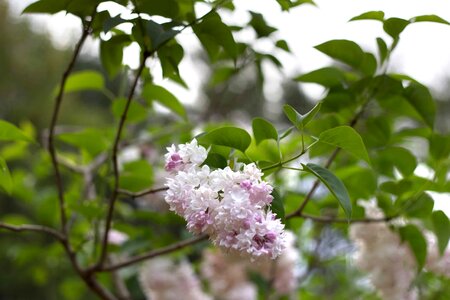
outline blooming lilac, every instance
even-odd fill
[[[270,211],[269,206],[273,199],[272,195],[273,187],[261,179],[263,174],[255,164],[242,165],[242,170],[232,170],[229,166],[223,169],[211,170],[207,165],[201,166],[207,156],[207,150],[203,147],[198,145],[195,139],[191,142],[183,145],[169,147],[166,156],[166,168],[170,173],[166,185],[168,189],[165,199],[171,210],[185,218],[188,230],[196,234],[207,233],[215,245],[249,255],[253,258],[262,257],[269,257],[273,259],[280,255],[285,246],[284,224]]]
[[[364,224],[352,224],[350,228],[350,238],[358,244],[359,250],[357,254],[356,263],[359,268],[369,273],[371,281],[381,295],[383,299],[392,300],[398,299],[413,300],[418,298],[417,294],[417,290],[411,287],[412,283],[415,278],[417,268],[414,257],[409,247],[401,241],[400,236],[394,232],[384,223],[370,223]],[[365,207],[366,215],[373,218],[379,218],[384,217],[383,213],[379,210],[375,203],[371,202],[361,202]]]
[[[167,148],[168,152],[165,156],[166,161],[165,165],[165,169],[170,172],[173,173],[183,170],[191,166],[197,166],[204,162],[207,156],[207,152],[205,148],[197,145],[197,140],[193,139],[190,143],[181,145],[177,148],[174,144],[173,146]]]
[[[147,299],[156,300],[172,300],[176,299],[197,300],[211,300],[211,297],[202,291],[200,282],[195,273],[190,263],[184,261],[179,264],[176,264],[168,259],[164,258],[157,258],[147,262],[140,271],[139,276],[139,283]]]
[[[277,295],[290,295],[294,298],[293,294],[296,290],[298,286],[298,265],[300,261],[300,255],[295,246],[295,235],[289,231],[285,232],[287,244],[284,252],[274,261],[268,258],[257,260],[259,261],[251,262],[234,252],[223,252],[209,249],[203,252],[203,258],[201,266],[201,271],[202,277],[208,280],[211,294],[216,298],[230,300],[236,299],[243,300],[254,300],[258,299],[257,290],[255,284],[251,282],[248,276],[249,271],[256,272],[267,280],[273,280],[273,287]]]

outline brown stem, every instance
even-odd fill
[[[125,195],[129,196],[133,198],[138,198],[143,196],[160,192],[167,191],[168,189],[168,187],[160,187],[162,188],[149,189],[137,192],[131,192],[126,190],[120,189],[119,188],[119,193]]]
[[[286,216],[287,220],[289,218],[301,216],[304,209],[309,201],[313,196],[320,184],[320,180],[318,179],[317,179],[308,193],[305,197],[303,201],[298,209],[292,213]],[[362,106],[358,113],[355,114],[355,115],[349,123],[349,127],[354,127],[362,115],[369,101],[366,101]],[[328,159],[324,166],[325,168],[329,168],[339,153],[340,152],[340,148],[336,148]]]
[[[112,282],[113,282],[115,289],[119,299],[122,300],[130,300],[132,299],[129,291],[124,281],[121,277],[119,273],[119,270],[114,270],[116,271],[111,271]],[[110,255],[109,254],[107,259],[108,263],[112,264],[116,261],[116,257]]]
[[[1,222],[0,223],[0,228],[16,232],[20,232],[29,231],[46,233],[52,236],[58,240],[60,241],[64,241],[65,240],[65,236],[60,232],[52,228],[40,225],[29,224],[17,225],[18,226],[8,224]]]
[[[65,85],[79,55],[82,47],[91,30],[91,21],[84,26],[81,37],[76,46],[71,59],[67,67],[62,76],[57,95],[55,99],[55,104],[49,129],[48,140],[48,150],[50,155],[55,177],[55,183],[57,188],[59,204],[61,225],[63,234],[67,235],[67,219],[65,207],[64,190],[56,152],[54,141],[55,129],[59,114],[63,98]]]
[[[111,226],[115,203],[117,199],[119,192],[119,170],[118,153],[120,140],[127,116],[129,108],[137,86],[140,77],[145,67],[146,61],[150,54],[148,53],[144,53],[139,67],[137,71],[129,93],[125,107],[120,119],[113,145],[112,156],[114,179],[114,188],[109,202],[107,215],[105,223],[105,230],[104,230],[100,257],[98,262],[98,266],[102,266],[106,258],[108,241],[108,236]]]
[[[62,76],[56,98],[51,120],[47,142],[55,177],[55,183],[57,188],[61,223],[61,233],[56,234],[53,229],[40,227],[36,228],[37,227],[28,227],[31,225],[22,225],[26,227],[17,227],[13,229],[10,226],[8,229],[17,231],[26,230],[40,231],[49,233],[58,238],[65,250],[75,271],[77,272],[89,288],[98,295],[101,299],[110,300],[114,300],[116,299],[112,294],[99,284],[95,278],[91,275],[82,270],[76,258],[76,254],[71,247],[69,240],[67,237],[67,219],[62,178],[57,157],[56,148],[54,142],[55,130],[63,99],[65,86],[70,75],[73,70],[76,61],[81,51],[83,45],[91,31],[91,25],[96,13],[96,9],[95,8],[91,20],[85,24],[80,38],[76,46],[71,59],[67,67]]]
[[[169,253],[200,242],[207,239],[209,237],[206,235],[197,236],[180,242],[175,243],[165,247],[147,252],[130,258],[123,262],[101,268],[96,271],[107,272],[116,270],[142,261],[148,259]]]
[[[293,218],[291,217],[301,216],[303,211],[305,208],[307,204],[312,197],[319,186],[321,181],[317,179],[308,193],[305,197],[303,201],[298,209],[292,213],[286,216],[286,219]],[[332,163],[340,151],[340,148],[336,148],[325,164],[325,168],[329,168]]]

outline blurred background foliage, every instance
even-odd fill
[[[189,141],[194,135],[193,130],[197,124],[204,124],[207,129],[232,121],[249,126],[252,117],[265,117],[282,129],[290,126],[281,109],[284,103],[289,104],[302,113],[309,111],[319,99],[309,99],[303,91],[297,81],[286,79],[283,85],[282,103],[270,103],[263,92],[265,80],[262,64],[268,63],[277,68],[282,67],[276,57],[270,54],[259,53],[250,47],[238,44],[239,56],[235,66],[227,59],[222,60],[215,51],[195,53],[194,57],[207,67],[208,79],[202,85],[203,103],[188,108],[190,123],[150,108],[153,101],[145,98],[145,90],[130,112],[130,121],[121,157],[123,165],[122,183],[129,191],[138,191],[151,186],[162,186],[164,175],[161,171],[161,152],[168,144]],[[117,76],[111,76],[115,71],[100,63],[98,57],[82,56],[74,70],[96,70],[106,78],[105,90],[66,94],[58,128],[58,140],[66,165],[63,173],[68,207],[74,211],[72,238],[84,262],[91,262],[98,250],[87,239],[97,239],[101,223],[97,219],[106,211],[100,195],[109,194],[111,168],[103,164],[92,174],[95,193],[85,187],[86,175],[71,172],[78,165],[87,165],[111,147],[112,126],[117,119],[129,83],[131,71],[125,68],[117,71]],[[56,49],[48,37],[33,31],[29,22],[11,17],[8,12],[8,1],[0,1],[0,14],[0,118],[19,125],[26,134],[44,142],[54,100],[51,96],[71,55],[70,49]],[[401,131],[395,122],[401,110],[387,114],[381,102],[368,107],[367,118],[357,126],[373,156],[373,170],[357,165],[357,159],[346,154],[338,158],[335,169],[349,189],[352,199],[367,199],[376,194],[380,200],[395,198],[400,202],[408,200],[407,188],[416,188],[423,183],[411,173],[417,164],[413,155],[399,147],[411,136],[419,137],[414,146],[423,147],[430,138],[429,128],[415,122],[410,130]],[[39,234],[14,234],[1,231],[0,243],[0,299],[95,299],[73,271],[61,247],[50,238]],[[299,289],[301,299],[377,299],[367,282],[355,282],[363,275],[347,262],[346,255],[352,248],[347,239],[345,226],[313,224],[301,219],[288,221],[288,227],[299,232],[303,245],[299,245],[307,265],[308,289]],[[37,223],[58,228],[57,204],[49,157],[36,145],[26,146],[21,142],[1,144],[1,155],[8,163],[15,186],[11,195],[2,194],[0,203],[1,219],[12,224]],[[158,248],[188,237],[182,219],[166,211],[159,195],[139,199],[121,197],[115,218],[114,228],[128,234],[130,240],[121,246],[112,246],[112,253],[139,253],[146,249]],[[349,121],[354,107],[345,105],[359,92],[355,77],[348,80],[353,89],[331,85],[323,101],[322,119],[312,122],[308,131],[313,135]],[[437,95],[436,130],[449,139],[450,92],[443,92]],[[309,204],[306,213],[335,216],[339,205],[322,189],[317,199]],[[444,299],[440,295],[448,295],[448,280],[424,273],[420,284],[431,286],[426,299]],[[278,157],[273,141],[264,141],[258,146],[252,144],[248,155],[255,159],[273,161]],[[297,207],[298,197],[306,194],[306,186],[288,185],[283,192],[286,211],[291,212]],[[121,273],[134,299],[143,299],[136,275],[137,265]],[[257,38],[267,38],[275,29],[264,23],[263,17],[253,13],[250,25],[254,28]],[[188,256],[192,261],[196,261],[204,243],[175,253],[174,257]],[[283,145],[284,154],[295,153],[301,137],[296,136]],[[306,177],[280,172],[273,177],[280,184]],[[320,159],[331,152],[331,148],[322,145],[311,152],[310,157]],[[404,168],[394,161],[399,154],[411,159]],[[386,176],[390,180],[380,191],[377,187],[378,176]],[[437,153],[426,162],[432,168],[443,158]],[[166,76],[181,84],[182,80],[175,71]],[[393,167],[401,171],[405,178],[397,181]],[[445,189],[447,166],[443,171],[441,191]],[[111,286],[111,278],[101,275],[102,282]],[[386,200],[385,212],[394,211]],[[275,41],[280,49],[288,47],[281,42]],[[145,82],[151,82],[151,74],[147,72]],[[355,216],[364,216],[356,206]],[[339,68],[350,72],[350,68],[335,64]],[[394,81],[389,92],[396,93]],[[361,175],[367,180],[360,183]],[[378,98],[388,95],[381,92]],[[94,236],[85,235],[89,230]]]

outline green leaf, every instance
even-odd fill
[[[273,63],[276,67],[281,68],[282,68],[282,63],[273,55],[269,54],[265,54],[257,53],[260,54],[261,59],[266,59]]]
[[[273,189],[272,193],[273,199],[271,204],[271,208],[272,212],[276,214],[278,218],[282,220],[282,222],[284,222],[285,216],[285,211],[283,201],[277,189]]]
[[[382,11],[370,11],[354,17],[349,21],[364,20],[374,20],[383,21],[384,19],[384,12]]]
[[[433,128],[435,119],[436,111],[436,105],[434,100],[432,96],[427,87],[415,82],[411,82],[409,86],[405,90],[404,96],[412,106],[430,128]]]
[[[151,40],[151,45],[150,49],[152,50],[156,50],[160,48],[161,46],[174,37],[180,32],[175,30],[170,29],[166,30],[162,25],[147,19],[146,24],[146,32],[150,38]]]
[[[381,184],[380,187],[381,190],[397,196],[400,196],[406,193],[410,192],[413,187],[412,182],[408,180],[401,180],[396,182],[392,181],[386,181]]]
[[[365,136],[365,143],[369,140],[369,144],[374,144],[377,146],[383,146],[387,145],[390,140],[392,133],[392,121],[384,115],[383,115],[367,119],[366,124],[367,132],[370,132],[371,135]]]
[[[182,46],[175,42],[171,42],[158,50],[158,57],[160,61],[164,78],[170,78],[178,82],[182,82],[179,71],[178,66],[183,58],[184,54],[184,51]],[[181,84],[184,86],[186,84]]]
[[[151,84],[146,84],[142,92],[142,96],[145,98],[148,103],[150,103],[154,100],[167,108],[181,117],[185,120],[187,120],[187,115],[184,107],[174,95],[162,86],[155,85]]]
[[[371,169],[366,168],[362,168],[358,166],[352,167],[347,167],[338,171],[336,175],[341,179],[348,190],[349,194],[352,199],[368,199],[372,198],[376,191],[377,187],[377,178],[375,172]],[[362,177],[365,180],[361,180]]]
[[[321,106],[321,102],[320,102],[314,106],[311,110],[304,115],[303,115],[298,112],[291,106],[287,104],[283,106],[283,110],[285,114],[294,126],[295,126],[301,131],[305,128],[307,124],[311,121],[320,110]]]
[[[219,168],[225,168],[227,165],[227,159],[221,155],[217,153],[214,153],[210,151],[206,159],[203,164],[210,166],[208,167]]]
[[[252,126],[253,132],[256,142],[257,146],[261,141],[268,139],[272,139],[276,141],[278,140],[278,133],[274,126],[268,121],[262,118],[254,118],[252,122]]]
[[[249,24],[255,31],[258,37],[259,38],[263,37],[267,37],[277,30],[277,29],[268,25],[267,24],[262,14],[253,12],[250,12],[251,16],[251,20],[250,20]]]
[[[67,5],[69,1],[70,0],[42,0],[33,3],[26,7],[22,13],[45,13],[54,14],[60,11],[66,10]]]
[[[144,121],[147,117],[148,116],[147,109],[142,105],[134,100],[132,100],[129,106],[127,114],[127,120],[131,122],[139,122]],[[122,98],[115,99],[112,104],[111,110],[113,115],[118,119],[120,119],[124,111],[127,102],[126,98],[120,97]]]
[[[145,160],[138,160],[124,164],[123,169],[120,175],[120,188],[133,192],[138,192],[145,189],[150,187],[153,183],[153,171],[151,165]]]
[[[167,29],[162,25],[155,22],[151,20],[145,20],[141,18],[137,21],[141,23],[134,25],[132,31],[133,36],[138,43],[143,46],[150,51],[154,51],[158,50],[165,44],[179,33],[179,31],[171,29],[172,28]],[[143,26],[139,26],[139,24],[143,24]]]
[[[275,46],[287,52],[291,52],[289,47],[286,41],[284,40],[278,40],[275,44]]]
[[[118,36],[113,36],[110,40],[106,41],[101,40],[100,45],[100,54],[101,62],[103,66],[108,74],[110,78],[114,78],[118,74],[122,67],[123,53],[123,48],[131,42],[129,36],[125,35],[116,35]]]
[[[89,71],[81,71],[72,73],[67,80],[65,86],[64,91],[65,93],[82,91],[87,90],[97,90],[101,91],[104,87],[104,78],[99,72],[95,71],[87,70]]]
[[[381,64],[382,63],[386,60],[386,59],[388,55],[388,49],[387,45],[383,39],[378,37],[376,40],[377,42],[378,50]]]
[[[5,161],[1,156],[0,158],[0,188],[2,188],[7,194],[11,194],[13,187],[13,182],[9,170]]]
[[[121,18],[121,14],[115,15],[117,16],[111,17],[108,13],[108,16],[101,26],[101,30],[105,33],[109,32],[110,30],[114,28],[118,25],[125,23],[129,23],[135,19],[125,19]],[[94,20],[94,24],[98,17],[98,15]]]
[[[390,18],[386,20],[385,19],[383,27],[384,31],[392,37],[392,38],[397,39],[400,34],[406,27],[406,26],[410,24],[410,22],[406,20],[398,18]]]
[[[200,23],[193,26],[193,29],[198,38],[205,49],[207,51],[208,55],[212,61],[216,61],[219,51],[219,46],[222,47],[229,57],[236,59],[237,55],[237,46],[233,36],[228,26],[222,22],[220,16],[216,13],[211,13]]]
[[[92,14],[95,8],[102,0],[40,0],[29,5],[22,13],[46,13],[53,14],[62,11],[66,11],[80,17],[84,17]]]
[[[439,161],[439,160],[448,158],[450,155],[450,135],[446,135],[434,134],[429,138],[429,150],[431,155],[435,160]]]
[[[306,4],[310,4],[316,6],[315,2],[311,0],[277,0],[278,3],[283,11],[289,11],[291,8],[296,7],[300,5]]]
[[[343,72],[339,69],[334,67],[326,67],[316,70],[312,71],[312,72],[295,77],[294,80],[304,82],[312,83],[316,83],[321,85],[325,87],[331,87],[341,85],[345,80],[345,76]]]
[[[356,157],[365,161],[370,165],[370,160],[365,146],[363,141],[361,137],[352,127],[348,126],[339,126],[322,132],[319,136],[319,141],[323,143],[338,147],[350,153]]]
[[[0,141],[19,141],[34,142],[33,139],[26,135],[22,130],[18,128],[14,125],[6,121],[2,120],[0,120]]]
[[[77,148],[85,150],[93,156],[97,155],[108,150],[111,144],[110,137],[110,133],[104,130],[90,128],[82,131],[70,133],[64,133],[57,136],[58,139],[64,142]]]
[[[385,166],[387,164],[395,167],[399,170],[402,175],[406,177],[412,175],[417,166],[417,160],[415,156],[408,150],[404,148],[400,147],[391,147],[379,152],[379,159],[381,164]]]
[[[328,189],[338,201],[344,210],[345,213],[348,220],[350,220],[352,215],[352,206],[347,189],[340,179],[327,169],[320,166],[312,163],[308,163],[307,165],[302,164],[304,170],[316,176]]]
[[[324,113],[335,113],[352,107],[355,105],[356,101],[354,94],[350,92],[331,92],[326,95],[326,96],[322,101],[322,108],[321,108]]]
[[[237,72],[237,69],[236,69],[232,67],[228,67],[224,66],[226,67],[221,67],[214,70],[209,83],[213,86],[220,84],[226,81]]]
[[[359,70],[361,70],[364,74],[368,75],[372,75],[375,73],[377,66],[377,62],[375,56],[371,53],[364,53],[363,59],[360,66],[359,65]]]
[[[278,132],[279,136],[279,139],[280,141],[290,135],[295,127],[293,126],[290,127],[286,129],[283,129]]]
[[[434,202],[430,195],[426,193],[423,193],[416,198],[411,199],[411,204],[407,207],[405,211],[406,215],[410,217],[423,218],[428,218],[432,212],[434,206]]]
[[[210,145],[210,144],[229,147],[240,150],[244,153],[249,146],[251,142],[251,138],[249,134],[244,130],[240,128],[229,126],[231,127],[222,127],[211,131],[203,135],[198,138],[199,143],[204,144]]]
[[[450,25],[450,23],[444,19],[436,15],[420,15],[422,16],[417,16],[413,18],[410,19],[411,24],[412,23],[421,22],[430,22],[439,23],[443,24]]]
[[[435,234],[437,238],[439,251],[441,255],[443,254],[447,247],[448,242],[450,238],[450,222],[447,216],[443,211],[439,210],[438,211],[434,211],[431,216],[433,227],[433,231]]]
[[[406,225],[405,227],[401,227],[399,230],[402,241],[407,242],[410,248],[414,254],[418,266],[418,270],[422,269],[425,263],[427,254],[427,245],[426,241],[421,232],[416,226],[412,225]]]
[[[167,0],[163,1],[157,0],[137,0],[137,6],[142,13],[146,13],[152,16],[157,15],[172,19],[175,19],[179,14],[179,8],[176,0]]]
[[[372,75],[375,70],[374,67],[372,57],[369,53],[365,53],[358,44],[352,41],[346,40],[331,40],[319,45],[315,46],[316,49],[329,56],[337,60],[347,64],[357,70],[361,71],[367,75]]]

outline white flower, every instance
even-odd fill
[[[450,245],[446,248],[442,256],[440,255],[436,236],[430,232],[425,232],[425,237],[427,241],[427,253],[426,268],[430,271],[450,278]]]
[[[184,144],[179,146],[179,150],[175,145],[167,148],[168,152],[165,156],[165,168],[168,172],[175,173],[189,168],[193,166],[198,166],[202,164],[205,160],[207,156],[207,152],[205,148],[197,145],[197,142],[194,138],[189,144]]]
[[[350,238],[355,241],[359,247],[356,260],[356,263],[359,268],[369,273],[371,281],[381,295],[383,299],[389,300],[404,299],[417,299],[417,295],[416,290],[411,287],[416,274],[417,267],[412,253],[408,246],[401,242],[399,235],[392,231],[386,223],[381,223],[352,224],[350,228]],[[383,213],[377,208],[375,202],[365,202],[366,214],[369,217],[383,217]]]
[[[184,261],[177,265],[165,258],[155,258],[144,264],[139,274],[139,283],[147,299],[152,300],[212,300],[209,296],[202,291],[200,282],[196,276],[191,266],[188,262]]]
[[[115,245],[121,245],[126,242],[129,238],[127,234],[124,233],[114,229],[111,229],[108,233],[108,243]]]
[[[271,194],[273,189],[270,185],[261,179],[262,172],[255,164],[243,165],[243,171],[234,171],[228,167],[211,171],[207,165],[200,167],[207,155],[206,149],[198,145],[195,139],[191,143],[169,147],[166,156],[166,169],[173,175],[167,179],[166,185],[168,189],[165,199],[171,209],[184,218],[187,222],[187,229],[194,234],[207,233],[215,244],[224,248],[237,250],[253,257],[267,256],[273,259],[280,255],[285,246],[284,226],[268,208],[273,198]]]

